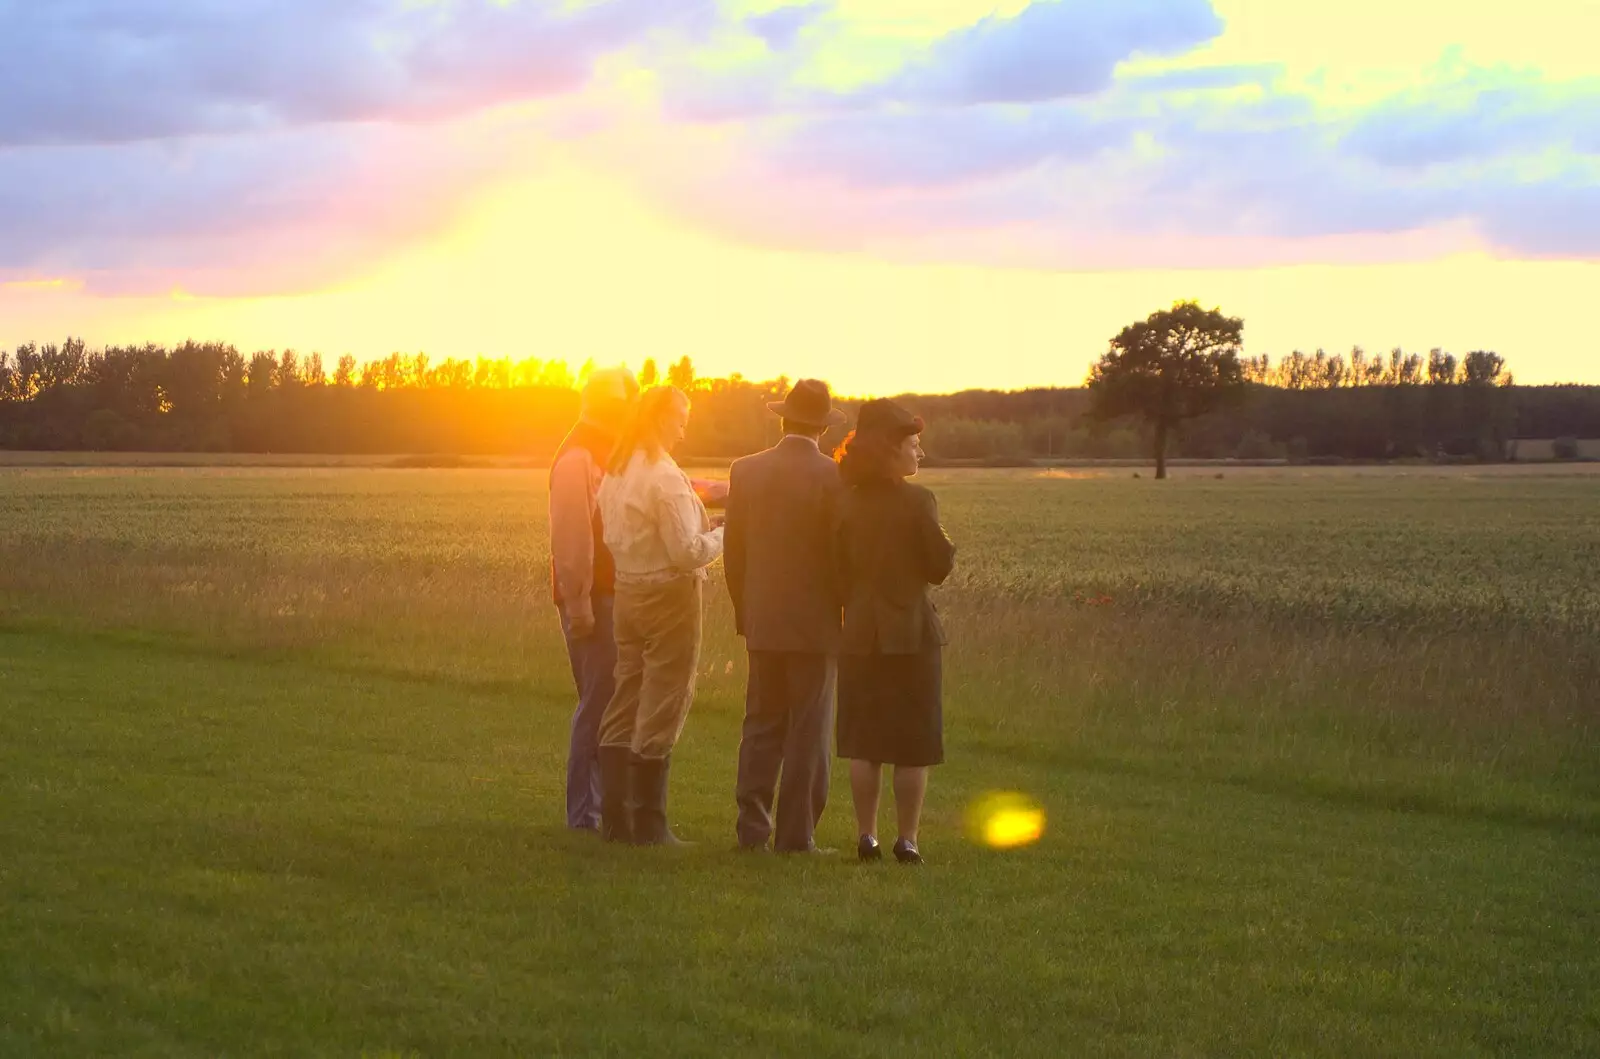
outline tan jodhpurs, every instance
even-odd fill
[[[690,576],[659,584],[617,583],[615,599],[615,636],[617,648],[615,691],[600,724],[600,746],[626,746],[638,757],[657,760],[669,756],[682,730],[694,696],[701,643],[703,580]]]

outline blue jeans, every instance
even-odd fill
[[[617,653],[613,624],[614,602],[611,596],[596,596],[592,599],[595,621],[594,633],[582,639],[572,637],[568,610],[560,605],[560,617],[578,698],[572,721],[566,785],[566,812],[568,827],[594,829],[599,827],[601,791],[598,760],[599,730],[602,717],[613,696]]]

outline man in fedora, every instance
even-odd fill
[[[765,850],[769,840],[779,853],[817,853],[813,835],[828,796],[831,734],[842,613],[832,562],[832,519],[841,485],[836,463],[820,449],[820,437],[847,418],[833,407],[828,386],[815,380],[800,380],[781,403],[768,404],[782,419],[784,437],[775,447],[732,464],[727,501],[724,562],[738,633],[745,638],[750,664],[737,778],[738,838],[741,850]]]

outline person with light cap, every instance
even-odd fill
[[[639,388],[631,372],[621,368],[593,371],[582,388],[579,419],[555,454],[549,478],[549,517],[552,585],[578,698],[572,718],[566,780],[566,817],[569,828],[599,830],[602,793],[598,753],[600,720],[612,697],[617,653],[613,625],[616,564],[606,544],[597,494],[617,438],[637,402]]]

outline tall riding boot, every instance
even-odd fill
[[[601,833],[605,841],[631,843],[634,837],[631,749],[626,746],[601,746],[598,751],[601,780]]]
[[[633,787],[636,803],[634,822],[634,844],[639,845],[687,845],[673,834],[667,823],[666,808],[670,758],[653,759],[634,757],[633,762]]]

